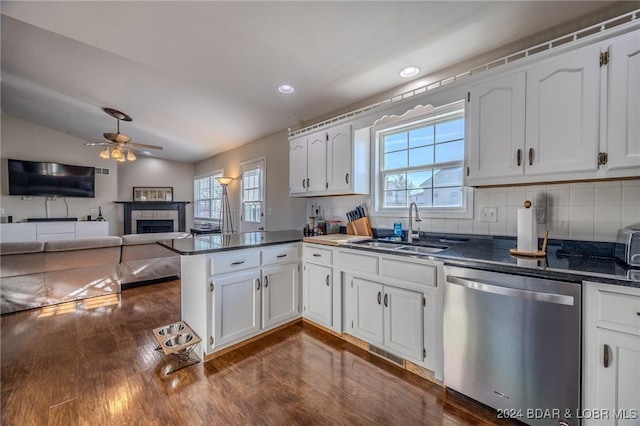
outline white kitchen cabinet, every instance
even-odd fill
[[[305,262],[303,269],[303,317],[307,318],[324,326],[331,328],[333,325],[333,268],[326,266]]]
[[[213,283],[214,287],[212,293],[214,312],[213,318],[215,338],[214,345],[219,346],[244,339],[256,333],[261,327],[261,276],[259,268],[251,270],[223,275],[214,279]]]
[[[181,256],[181,304],[182,318],[203,340],[202,347],[195,348],[198,355],[203,357],[257,335],[300,317],[300,294],[299,243],[288,243],[259,248],[250,248],[195,255]]]
[[[640,425],[640,289],[629,287],[584,282],[585,292],[584,333],[583,352],[584,356],[583,379],[584,409],[604,411],[609,415],[603,418],[586,418],[585,425]]]
[[[263,268],[262,273],[263,278],[262,285],[262,315],[263,313],[262,323],[263,327],[269,327],[292,319],[298,316],[299,312],[299,264],[296,262],[278,266],[272,266]]]
[[[526,157],[526,174],[533,175],[588,171],[596,171],[598,167],[597,158],[599,144],[600,46],[596,45],[580,49],[560,56],[552,60],[527,69],[526,106],[526,131],[525,135]]]
[[[357,131],[355,140],[351,124],[344,124],[329,129],[291,140],[289,161],[290,169],[290,196],[312,196],[354,194],[369,194],[369,169],[370,165],[369,146],[370,145],[368,128],[361,131]]]
[[[633,169],[630,175],[638,175],[640,167],[640,31],[636,31],[612,39],[608,47],[608,67],[607,128],[607,146],[605,151],[608,155],[607,170]]]
[[[502,178],[524,175],[525,131],[525,101],[526,79],[525,72],[521,71],[471,86],[469,102],[469,127],[468,150],[469,181],[472,185],[475,180],[490,178]]]
[[[419,292],[388,285],[348,274],[345,279],[352,290],[353,312],[349,331],[357,337],[374,344],[382,345],[398,354],[419,362],[424,361],[423,328],[424,321],[423,314],[423,295]]]

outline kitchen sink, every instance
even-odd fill
[[[416,245],[414,246],[401,246],[394,250],[397,251],[410,252],[422,254],[431,254],[441,252],[449,247],[443,246],[424,246]]]
[[[431,254],[440,252],[448,248],[447,246],[430,244],[419,244],[409,245],[398,242],[397,243],[391,242],[386,242],[374,240],[367,240],[369,241],[355,242],[354,245],[378,249],[390,252],[400,252],[418,254]]]

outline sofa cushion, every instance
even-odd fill
[[[149,244],[154,244],[160,240],[166,240],[187,238],[191,238],[193,236],[191,234],[182,232],[168,232],[164,233],[154,233],[132,234],[122,235],[122,246],[136,245]]]
[[[23,241],[19,242],[0,242],[0,254],[5,255],[9,255],[22,254],[42,252],[44,249],[45,243],[40,241]]]
[[[106,237],[90,237],[74,239],[54,240],[46,242],[44,248],[45,252],[51,252],[75,250],[114,247],[122,246],[122,238],[115,236],[108,236]]]

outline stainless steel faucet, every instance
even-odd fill
[[[414,237],[413,226],[413,210],[415,210],[415,222],[421,222],[422,220],[418,208],[417,204],[415,202],[411,202],[409,208],[409,227],[407,237],[407,241],[411,243],[414,239],[419,240],[419,231]]]

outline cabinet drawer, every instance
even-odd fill
[[[375,256],[363,254],[344,251],[340,251],[337,257],[336,264],[344,269],[365,272],[373,274],[379,274],[379,260],[378,256]]]
[[[226,253],[215,254],[210,256],[209,261],[209,275],[216,275],[243,270],[260,267],[260,252],[253,250],[249,251],[241,250],[236,251],[230,251]]]
[[[625,327],[630,327],[640,334],[640,295],[621,294],[616,292],[598,291],[598,321]]]
[[[382,276],[384,276],[423,285],[436,286],[437,275],[436,268],[432,266],[398,259],[386,258],[382,258],[380,267]]]
[[[332,265],[333,260],[332,256],[334,252],[330,249],[319,247],[317,245],[305,244],[303,247],[303,256],[305,261],[309,261],[314,263],[328,265]]]
[[[296,262],[299,260],[299,248],[297,244],[295,245],[283,245],[275,246],[271,248],[267,248],[262,250],[262,265],[273,265],[289,263]]]
[[[76,224],[73,222],[52,222],[50,223],[37,223],[37,234],[75,234]]]

